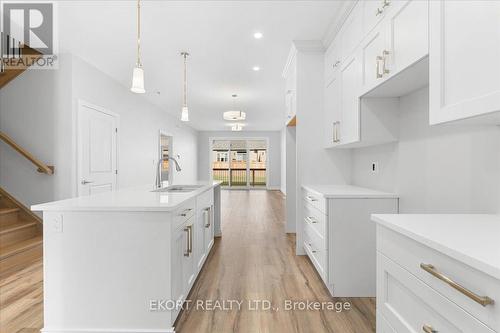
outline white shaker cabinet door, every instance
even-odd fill
[[[429,46],[430,74],[430,123],[435,124],[489,114],[500,110],[500,1],[429,1],[429,16],[430,42]]]
[[[428,24],[429,26],[428,11],[429,1],[425,0],[401,0],[399,1],[394,1],[392,10],[388,18],[390,50],[389,59],[391,60],[390,71],[398,72],[406,68],[429,54],[429,49]]]
[[[324,140],[325,147],[330,147],[336,144],[338,139],[339,129],[339,125],[341,121],[341,104],[340,102],[341,98],[340,94],[341,90],[340,85],[340,78],[337,76],[326,86],[325,91],[324,118],[325,139]]]
[[[337,135],[339,141],[338,144],[347,144],[360,141],[360,91],[362,71],[362,66],[360,53],[358,52],[351,57],[346,59],[340,73],[341,83],[341,105],[340,105],[342,114],[339,132]]]

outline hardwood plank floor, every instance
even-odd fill
[[[264,332],[310,332],[319,333],[326,332],[359,333],[375,331],[375,299],[332,299],[307,257],[294,255],[295,237],[284,233],[284,200],[279,191],[222,191],[223,237],[216,240],[214,247],[189,297],[194,305],[198,300],[206,307],[206,300],[218,301],[229,300],[243,301],[240,312],[235,305],[231,311],[221,310],[207,311],[193,305],[180,315],[175,332],[185,333]],[[36,260],[25,268],[0,276],[0,333],[36,333],[43,327],[43,273],[41,260]],[[283,307],[284,300],[325,302],[329,301],[350,302],[352,309],[338,313],[330,310],[303,310],[285,311]],[[249,308],[248,300],[267,300],[280,309],[276,311],[254,311]]]
[[[189,296],[191,306],[182,313],[177,322],[176,331],[181,333],[200,332],[212,333],[233,332],[313,332],[317,333],[328,332],[356,333],[375,332],[375,299],[367,298],[345,299],[335,299],[331,297],[321,281],[312,264],[306,256],[295,256],[295,237],[284,233],[285,210],[283,197],[279,191],[222,191],[222,238],[216,240],[215,246]],[[285,310],[285,300],[298,301],[349,302],[352,309],[336,313],[331,310]],[[243,301],[240,311],[236,305],[230,310],[206,311],[206,300],[219,301]],[[265,300],[270,302],[277,311],[258,311],[250,309],[249,302],[255,300]],[[198,302],[205,307],[195,306]]]

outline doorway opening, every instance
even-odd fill
[[[267,188],[267,164],[268,159],[267,152],[267,139],[215,139],[211,141],[211,172],[213,181],[221,181],[223,187],[230,188],[255,189],[259,188],[263,189]]]

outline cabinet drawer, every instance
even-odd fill
[[[326,238],[326,215],[317,209],[308,202],[304,200],[303,209],[303,217],[305,225],[310,225],[322,238]]]
[[[327,244],[326,239],[327,238],[322,235],[321,235],[314,229],[310,223],[306,223],[305,222],[304,227],[305,234],[307,234],[310,242],[311,242],[314,249],[327,249]]]
[[[476,302],[472,298],[457,290],[434,275],[422,268],[421,264],[433,266],[433,271],[443,275],[452,280],[458,285],[466,288],[478,296],[487,296],[500,303],[500,281],[437,251],[396,232],[379,225],[377,229],[377,250],[410,272],[429,286],[485,324],[496,331],[500,331],[500,308],[496,303],[484,306]]]
[[[174,228],[177,228],[194,215],[195,211],[195,201],[194,199],[187,202],[182,205],[172,213],[173,220],[174,224]]]
[[[321,212],[325,214],[326,214],[326,201],[324,197],[320,194],[316,192],[303,188],[302,191],[303,199]]]
[[[436,291],[431,288],[405,269],[379,252],[377,256],[377,311],[386,318],[388,323],[397,332],[426,332],[425,328],[430,332],[459,332],[490,333],[494,332],[482,323]]]
[[[311,238],[309,233],[305,231],[304,236],[304,242],[303,246],[308,256],[314,265],[316,269],[324,281],[326,281],[326,249],[316,246],[315,242]]]

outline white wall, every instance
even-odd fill
[[[280,133],[281,137],[281,141],[280,145],[281,155],[280,159],[281,167],[281,176],[280,185],[281,185],[280,189],[282,193],[286,195],[286,176],[287,172],[286,153],[286,128],[284,128]]]
[[[400,208],[402,213],[500,213],[500,126],[444,125],[428,126],[428,89],[424,88],[400,99],[400,139],[398,143],[353,150],[352,155],[353,172],[352,179],[353,184],[384,190],[395,191],[401,195]],[[379,161],[380,171],[377,175],[370,172],[371,161]]]
[[[173,155],[181,155],[179,163],[183,171],[174,173],[174,182],[186,183],[196,180],[197,170],[197,132],[166,113],[167,112],[149,103],[140,95],[134,94],[124,87],[84,61],[75,57],[73,63],[73,102],[76,103],[78,99],[82,99],[90,103],[103,107],[120,115],[119,150],[119,187],[126,187],[144,184],[154,183],[156,162],[158,158],[158,133],[160,129],[165,132],[173,135]]]
[[[76,143],[73,137],[75,126],[75,117],[78,98],[120,114],[119,153],[119,188],[154,182],[154,167],[153,162],[158,156],[158,132],[160,128],[174,136],[174,154],[181,154],[180,163],[183,171],[175,175],[175,181],[188,182],[196,180],[197,152],[197,132],[183,125],[163,110],[151,104],[142,96],[131,93],[128,88],[121,85],[83,60],[68,54],[60,55],[61,62],[59,70],[31,70],[21,75],[0,91],[0,129],[10,135],[22,146],[46,163],[55,165],[56,171],[54,177],[37,173],[32,165],[4,144],[0,142],[0,185],[26,205],[71,197],[76,194]]]
[[[281,185],[281,133],[278,131],[242,131],[238,132],[226,131],[200,131],[198,134],[198,179],[203,180],[208,180],[210,176],[210,153],[209,138],[268,138],[268,182],[267,186],[271,189],[280,189]]]

